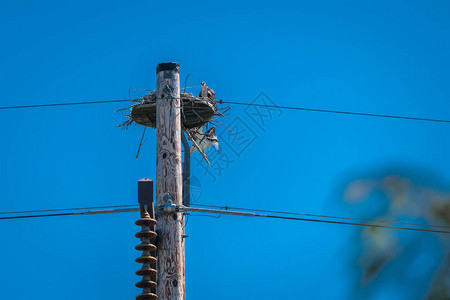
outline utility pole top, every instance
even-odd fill
[[[161,63],[157,65],[156,73],[157,72],[158,73],[162,71],[175,71],[179,73],[180,71],[180,67],[178,63],[174,62],[167,62],[165,63]]]

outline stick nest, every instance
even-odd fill
[[[196,97],[192,94],[183,92],[180,93],[181,101],[181,119],[184,130],[189,129],[198,128],[208,123],[214,123],[213,118],[225,116],[224,113],[228,111],[229,107],[219,109],[215,100],[208,97]],[[130,107],[121,109],[119,111],[129,110],[129,113],[125,114],[126,120],[125,122],[118,126],[126,129],[127,128],[134,123],[140,125],[153,128],[156,128],[156,96],[155,92],[152,92],[137,100],[131,100],[134,102]]]

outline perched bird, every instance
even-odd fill
[[[214,101],[215,101],[215,94],[214,90],[210,89],[206,84],[205,82],[201,82],[201,91],[199,95],[199,97],[206,98],[208,98]]]
[[[196,143],[200,151],[204,154],[206,149],[211,146],[211,145],[215,147],[216,150],[219,150],[219,145],[216,133],[215,127],[213,127],[208,130],[204,133],[203,132],[204,128],[203,126],[195,130],[190,131],[190,134],[193,140],[191,140],[191,141]],[[190,150],[190,154],[192,154],[196,149],[197,151],[197,147],[191,145]]]

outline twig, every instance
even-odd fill
[[[216,121],[210,121],[211,124],[212,122],[213,126],[215,122],[219,123],[221,125],[226,129],[240,142],[239,138],[232,132],[229,128],[219,121],[215,120]]]
[[[183,90],[183,92],[185,92],[188,78],[190,74],[189,72],[185,79],[185,86]]]
[[[143,139],[145,135],[146,129],[148,127],[144,127],[144,129],[140,142],[137,153],[136,158],[136,159],[138,158],[141,147],[146,140],[143,143]]]

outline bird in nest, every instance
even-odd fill
[[[199,96],[199,97],[204,98],[208,98],[214,101],[215,101],[215,94],[214,90],[210,89],[206,84],[205,82],[201,82],[201,90]]]
[[[190,147],[190,154],[191,154],[196,151],[194,150],[198,150],[203,154],[204,154],[207,148],[211,146],[215,146],[214,147],[218,152],[219,150],[219,144],[218,139],[216,133],[215,127],[213,127],[204,132],[204,126],[202,126],[194,130],[190,130],[188,137],[194,144],[195,145]]]

